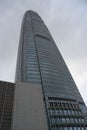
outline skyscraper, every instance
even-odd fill
[[[66,129],[74,130],[79,129],[77,130],[84,129],[84,127],[86,122],[85,120],[84,113],[87,113],[86,107],[82,98],[71,75],[59,51],[51,35],[43,21],[40,16],[36,13],[32,11],[27,11],[24,16],[22,26],[18,56],[17,68],[16,77],[16,82],[25,83],[33,85],[39,87],[41,87],[42,91],[42,94],[43,104],[45,108],[45,112],[47,120],[47,122],[49,130]],[[20,94],[21,92],[21,87],[20,89]],[[34,92],[33,96],[33,98],[35,94]],[[31,98],[30,95],[29,98]],[[38,102],[38,100],[35,101]],[[40,109],[39,106],[38,109]],[[28,110],[27,113],[28,115]]]
[[[13,108],[13,112],[11,129],[14,130],[87,130],[87,122],[86,117],[87,113],[87,109],[83,100],[71,75],[53,39],[49,31],[40,16],[35,12],[30,10],[25,13],[22,24],[20,40],[18,54],[17,64],[16,71],[14,99]]]

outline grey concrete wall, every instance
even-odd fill
[[[41,86],[28,84],[26,83],[16,83],[15,93],[14,102],[13,116],[12,125],[12,130],[48,130],[47,123],[45,108],[43,100],[42,91],[42,90]]]

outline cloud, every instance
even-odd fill
[[[8,0],[2,0],[4,1],[0,1],[0,79],[14,82],[14,78],[16,62],[17,52],[19,40],[20,31],[22,19],[24,12],[29,9],[36,10],[34,11],[38,12],[45,22],[48,27],[50,31],[66,62],[70,70],[81,93],[85,100],[86,104],[87,104],[86,92],[87,88],[86,83],[87,85],[87,76],[86,78],[87,73],[86,69],[87,63],[87,35],[86,37],[87,31],[87,13],[86,15],[87,9],[87,4],[86,0],[66,0],[66,3],[65,0],[36,0],[14,0],[16,1]]]

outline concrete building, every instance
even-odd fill
[[[12,119],[12,111],[13,109],[12,110],[13,107],[14,93],[15,84],[13,83],[6,82],[4,81],[0,81],[0,130],[10,130],[11,129]]]

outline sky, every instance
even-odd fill
[[[14,82],[15,77],[15,73],[17,54],[19,41],[22,18],[26,10],[33,10],[37,12],[42,18],[47,26],[55,41],[71,73],[80,92],[86,104],[87,104],[87,54],[87,0],[1,0],[0,3],[0,80]]]

